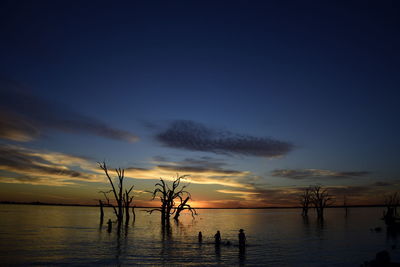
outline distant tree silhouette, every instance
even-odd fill
[[[303,193],[300,196],[300,202],[302,209],[302,216],[307,216],[308,214],[308,210],[311,204],[312,193],[311,187],[304,189]]]
[[[322,220],[324,217],[324,209],[327,207],[331,206],[334,202],[334,197],[329,194],[327,189],[323,189],[321,186],[317,185],[311,188],[311,201],[317,213],[317,215],[318,219]]]
[[[384,214],[383,218],[388,225],[395,223],[397,219],[398,214],[397,210],[400,205],[400,197],[398,193],[397,192],[386,196],[384,201],[386,208],[386,212],[384,212]]]
[[[163,224],[167,222],[168,223],[171,215],[172,215],[176,212],[180,213],[183,209],[189,209],[192,213],[194,209],[189,206],[187,202],[191,197],[189,191],[183,190],[189,185],[184,185],[179,189],[181,180],[187,176],[187,175],[180,176],[178,174],[177,177],[173,182],[171,187],[160,177],[160,182],[156,183],[155,186],[156,187],[152,193],[153,195],[152,199],[159,197],[161,204],[160,208],[155,208],[147,211],[151,213],[158,210],[161,214],[161,220]],[[176,199],[180,199],[181,203],[176,207]],[[186,196],[185,201],[183,199],[184,196]],[[179,215],[175,218],[178,219]]]
[[[119,168],[115,170],[118,179],[117,182],[118,182],[117,187],[114,184],[113,179],[109,176],[108,168],[105,162],[99,163],[99,167],[103,170],[112,188],[110,191],[105,192],[101,191],[104,195],[107,200],[108,204],[112,207],[115,214],[117,218],[118,226],[119,228],[123,221],[124,211],[124,206],[127,211],[129,210],[129,206],[132,201],[133,197],[129,195],[133,188],[133,186],[130,187],[129,190],[124,190],[123,182],[124,180],[124,169]],[[112,193],[115,199],[116,205],[110,203],[109,199],[107,195],[108,193]],[[127,221],[129,221],[129,212],[125,212],[126,213]]]
[[[345,209],[345,217],[349,216],[348,215],[348,206],[347,197],[345,194],[343,197],[343,206]]]

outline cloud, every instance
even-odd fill
[[[265,138],[237,134],[226,131],[218,131],[207,127],[201,124],[191,121],[179,120],[173,122],[168,129],[160,133],[156,136],[159,141],[166,146],[170,147],[195,151],[202,151],[223,154],[236,154],[271,158],[285,155],[291,151],[294,147],[291,143],[263,137]]]
[[[369,172],[363,171],[340,172],[328,170],[312,169],[278,169],[271,172],[272,176],[299,180],[303,179],[322,178],[336,178],[343,179],[357,177],[361,177],[365,176],[369,174]]]
[[[227,164],[221,160],[208,157],[202,157],[198,159],[187,158],[182,161],[178,162],[171,162],[163,161],[165,162],[160,161],[161,164],[157,165],[158,168],[171,171],[189,173],[202,173],[211,172],[215,173],[224,174],[239,175],[243,173],[242,171],[233,170],[224,168]]]
[[[183,173],[181,172],[188,173],[199,173],[212,172],[222,174],[233,174],[233,175],[242,173],[241,171],[231,170],[216,169],[206,168],[194,166],[177,166],[161,165],[156,166],[160,169],[165,170],[177,172]]]
[[[31,123],[27,121],[22,117],[12,113],[0,110],[0,138],[14,141],[18,141],[23,142],[30,141],[36,138],[40,135],[40,130]]]
[[[246,191],[232,190],[217,190],[217,192],[225,194],[235,195],[236,197],[241,199],[239,206],[244,207],[260,207],[283,206],[298,206],[298,197],[302,189],[286,187],[282,188],[262,188],[258,187],[251,190]]]
[[[395,184],[387,182],[378,181],[374,183],[373,182],[373,186],[377,186],[382,187],[392,186],[395,185]]]
[[[271,207],[276,206],[285,207],[296,207],[300,206],[299,199],[300,194],[303,192],[304,188],[300,187],[283,187],[267,188],[257,187],[247,191],[237,190],[216,190],[220,193],[232,195],[239,199],[236,203],[236,207]],[[398,187],[377,186],[374,184],[365,184],[367,185],[347,186],[333,186],[325,187],[328,191],[336,200],[335,205],[342,205],[343,196],[346,196],[348,205],[370,205],[383,204],[384,196],[389,193],[398,191]],[[225,206],[222,202],[220,205]]]
[[[82,133],[95,135],[111,139],[123,141],[134,142],[138,140],[137,136],[130,132],[114,128],[94,118],[89,117],[70,110],[62,106],[58,103],[52,103],[23,92],[18,85],[2,82],[0,80],[0,138],[16,141],[29,141],[40,136],[43,130],[50,129],[70,133]]]
[[[85,158],[59,153],[41,151],[14,146],[0,145],[0,182],[15,183],[28,183],[33,184],[56,185],[72,184],[76,181],[84,181],[95,182],[102,181],[105,179],[96,174],[100,172],[92,166],[96,166],[89,162]],[[84,171],[79,171],[72,168],[77,167]]]
[[[188,182],[196,184],[210,184],[221,185],[231,187],[249,189],[254,188],[251,182],[255,179],[250,171],[242,171],[225,168],[223,167],[227,164],[217,159],[213,159],[208,157],[203,157],[199,159],[188,158],[178,162],[166,161],[156,161],[157,165],[147,169],[133,166],[125,169],[125,174],[127,177],[139,179],[157,179],[161,177],[166,180],[173,180],[176,174],[183,175],[190,175],[186,179]],[[157,159],[165,159],[161,157],[157,157]]]

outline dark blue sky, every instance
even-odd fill
[[[21,95],[7,93],[0,102],[7,112],[3,117],[3,143],[87,157],[96,160],[107,159],[124,167],[132,165],[151,168],[153,157],[164,156],[169,163],[204,157],[216,157],[233,169],[248,172],[257,177],[259,184],[279,186],[317,182],[330,185],[365,185],[377,181],[398,182],[400,171],[398,167],[400,127],[398,121],[400,39],[399,4],[394,1],[127,1],[113,2],[109,1],[3,1],[0,5],[0,74],[3,92],[23,92],[34,98],[31,110],[19,110]],[[361,178],[338,179],[335,175],[319,175],[300,182],[284,176],[272,175],[274,170],[302,171],[310,169],[337,172],[369,172]],[[9,117],[17,113],[41,132],[27,142],[8,137]],[[140,140],[127,145],[128,133]],[[169,129],[174,133],[166,139],[159,136]],[[186,142],[171,140],[177,136]],[[58,117],[67,127],[56,121]]]

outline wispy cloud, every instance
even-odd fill
[[[29,141],[36,138],[41,135],[44,130],[51,129],[69,133],[81,133],[90,134],[112,139],[131,142],[137,141],[138,137],[130,132],[114,128],[94,118],[89,117],[73,111],[57,103],[49,102],[24,92],[20,86],[10,82],[0,81],[0,138],[16,141]]]
[[[288,206],[290,207],[299,206],[299,197],[305,188],[299,187],[288,187],[262,188],[259,187],[245,191],[239,190],[216,190],[220,193],[232,195],[241,200],[236,200],[235,207],[259,207],[282,206]],[[386,193],[395,192],[398,190],[398,185],[394,187],[381,186],[375,183],[373,184],[346,186],[331,186],[325,187],[328,191],[336,200],[335,205],[341,205],[343,197],[346,196],[349,205],[357,205],[382,204]]]
[[[333,178],[342,179],[367,176],[370,173],[366,171],[353,171],[341,172],[329,170],[313,169],[278,169],[273,171],[272,171],[271,175],[276,177],[280,177],[299,180],[303,179],[324,178]]]
[[[373,182],[373,186],[385,187],[397,185],[395,183],[389,182],[378,181],[374,183]]]
[[[84,158],[58,153],[41,151],[14,146],[4,145],[0,145],[0,182],[37,184],[50,185],[59,185],[72,184],[76,181],[102,181],[105,179],[95,173],[97,170]],[[77,167],[84,170],[79,171],[72,168]]]
[[[176,148],[197,151],[203,151],[224,154],[236,154],[271,158],[272,157],[279,157],[287,154],[294,148],[293,144],[287,142],[265,137],[257,137],[232,133],[228,131],[220,131],[212,129],[201,124],[191,121],[179,120],[173,122],[165,131],[158,134],[157,139],[166,146]]]
[[[160,161],[156,161],[157,165],[147,169],[134,166],[132,167],[126,168],[125,173],[127,177],[139,179],[155,179],[161,177],[167,180],[171,180],[175,178],[174,175],[178,173],[181,175],[188,175],[187,180],[188,182],[196,184],[212,184],[238,188],[254,188],[250,181],[254,180],[253,174],[248,171],[243,171],[227,168],[226,164],[220,160],[204,157],[198,159],[188,158],[178,162],[168,161],[164,161],[165,158],[161,157],[156,158]]]

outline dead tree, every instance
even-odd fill
[[[99,201],[100,213],[100,224],[103,224],[104,216],[103,204],[102,200],[97,200]]]
[[[347,197],[345,194],[343,197],[343,206],[345,209],[345,217],[349,216],[348,215],[348,208]]]
[[[317,213],[317,215],[318,219],[323,220],[324,216],[324,209],[332,205],[334,201],[333,197],[329,194],[327,189],[323,189],[321,186],[317,185],[312,188],[311,195],[311,201]]]
[[[107,192],[103,192],[110,206],[112,207],[117,219],[118,225],[119,226],[121,225],[123,221],[124,207],[126,203],[130,204],[132,200],[129,196],[129,194],[132,190],[133,186],[128,190],[125,190],[125,195],[123,194],[124,190],[123,184],[124,178],[124,169],[119,168],[115,169],[116,175],[117,173],[118,183],[116,187],[113,181],[113,180],[110,176],[105,162],[101,163],[99,163],[99,167],[103,170],[112,188],[111,190]],[[108,196],[107,198],[107,193],[111,193],[111,191],[113,195],[116,203],[116,207],[115,205],[110,203]],[[125,197],[126,201],[125,203],[124,199]]]
[[[300,202],[302,209],[302,216],[307,216],[308,214],[308,210],[311,203],[311,196],[312,196],[311,192],[311,188],[306,188],[302,194],[300,196]]]
[[[133,196],[130,196],[130,192],[131,192],[134,186],[133,187],[133,184],[129,190],[125,190],[125,193],[123,199],[125,210],[125,220],[126,226],[129,222],[130,216],[129,214],[129,211],[130,205],[133,200]]]
[[[191,200],[191,196],[189,195],[183,200],[184,199],[180,196],[179,195],[180,203],[176,208],[175,211],[174,219],[177,220],[178,220],[179,217],[181,212],[186,209],[187,210],[188,210],[191,212],[193,219],[195,214],[196,216],[197,214],[197,213],[195,209],[193,208],[188,204],[187,203],[190,198]]]
[[[152,193],[153,195],[152,199],[154,199],[158,196],[162,205],[158,208],[155,208],[147,211],[151,213],[158,210],[161,214],[161,218],[162,224],[168,223],[171,215],[172,215],[176,212],[175,205],[175,199],[180,198],[185,195],[190,196],[190,193],[184,189],[188,186],[185,185],[179,188],[181,180],[187,176],[186,175],[182,176],[178,176],[173,182],[171,187],[160,177],[160,182],[155,184],[156,187]]]
[[[155,184],[156,188],[152,193],[153,195],[152,199],[154,200],[158,195],[159,198],[161,203],[161,207],[160,208],[156,208],[146,211],[149,212],[150,214],[155,211],[159,211],[161,214],[161,221],[164,225],[165,221],[165,217],[167,202],[168,191],[167,186],[165,182],[161,177],[160,179],[160,183],[157,183]]]
[[[397,192],[390,195],[387,195],[384,202],[386,207],[386,212],[384,212],[383,218],[385,222],[387,225],[391,225],[395,223],[398,218],[397,219],[398,215],[397,209],[400,205],[400,197]]]

